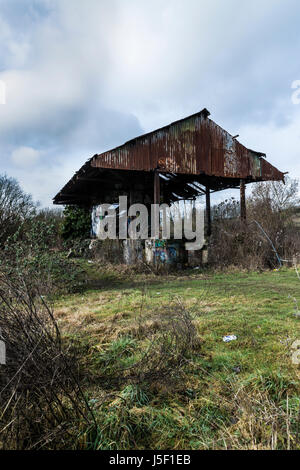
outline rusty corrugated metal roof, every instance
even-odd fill
[[[74,194],[74,186],[79,176],[93,169],[121,170],[147,172],[158,170],[163,173],[169,173],[187,175],[204,175],[208,178],[220,179],[220,189],[226,186],[226,180],[244,179],[249,182],[272,180],[284,180],[284,174],[265,160],[265,154],[248,149],[239,142],[230,134],[209,118],[210,113],[204,108],[202,111],[168,125],[159,129],[135,138],[118,147],[98,155],[93,156],[74,176],[58,195],[54,198],[54,202],[58,202],[62,193],[67,194],[71,187]]]
[[[208,118],[209,112],[205,109],[200,112],[162,128],[134,139],[114,149],[92,157],[91,167],[131,170],[146,171],[158,169],[162,172],[170,172],[196,175],[203,173],[209,176],[250,179],[283,179],[283,174],[267,162],[261,159],[265,154],[249,150],[241,144],[226,131]]]

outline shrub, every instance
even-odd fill
[[[176,382],[181,376],[182,369],[192,352],[199,349],[201,343],[198,337],[197,331],[190,314],[182,305],[176,305],[165,309],[155,317],[156,328],[146,331],[142,326],[145,320],[142,316],[138,321],[136,335],[143,334],[143,349],[139,350],[135,339],[128,336],[122,336],[112,343],[98,358],[98,366],[103,371],[99,378],[102,384],[124,383],[147,386],[156,386],[166,388]]]
[[[89,426],[92,416],[80,387],[78,363],[71,351],[64,346],[58,327],[51,310],[41,295],[37,286],[33,286],[24,276],[13,277],[0,273],[0,325],[2,337],[6,345],[7,366],[0,366],[0,448],[13,450],[36,449],[63,449],[76,447],[76,427],[83,419]]]
[[[86,208],[81,207],[77,206],[67,206],[64,211],[64,219],[61,228],[61,235],[65,240],[80,239],[90,238],[91,220],[90,211]]]
[[[33,286],[37,285],[44,294],[53,293],[57,291],[75,291],[81,286],[81,272],[77,265],[68,260],[63,252],[59,252],[54,244],[56,239],[57,233],[54,225],[43,220],[33,219],[25,232],[21,226],[15,234],[7,239],[4,250],[0,254],[0,272],[9,274],[13,277],[18,275],[25,276],[30,281]]]
[[[259,183],[247,203],[247,222],[241,221],[239,217],[239,203],[233,198],[222,203],[213,209],[213,229],[210,241],[210,261],[218,267],[227,267],[232,265],[248,269],[277,268],[281,263],[278,258],[290,261],[300,253],[300,243],[299,230],[294,221],[297,198],[295,194],[296,183],[292,182],[286,189],[285,196],[279,192],[284,183]],[[269,199],[273,194],[275,199]],[[278,192],[278,197],[274,195]]]

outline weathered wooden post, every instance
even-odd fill
[[[160,179],[159,172],[156,170],[155,169],[154,176],[154,204],[160,204]]]
[[[209,186],[206,186],[206,235],[208,238],[210,237],[212,232],[211,221],[211,205],[210,190]]]
[[[153,199],[154,201],[154,205],[160,205],[160,178],[159,173],[156,169],[154,172],[154,195]],[[155,234],[155,238],[160,238],[160,214],[156,206],[154,218],[151,222],[152,227],[151,228],[151,232],[155,231],[154,232]]]
[[[245,221],[247,216],[246,211],[246,200],[245,187],[246,187],[244,178],[243,180],[242,178],[240,181],[240,210],[241,220],[244,221]]]

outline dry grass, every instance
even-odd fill
[[[85,351],[86,390],[93,403],[100,425],[98,429],[82,430],[82,447],[87,448],[110,449],[290,449],[300,448],[298,436],[299,417],[300,369],[292,364],[290,346],[295,339],[300,338],[300,322],[294,315],[294,304],[291,297],[299,300],[299,280],[292,269],[264,273],[229,271],[223,273],[194,271],[162,276],[139,274],[132,279],[117,273],[111,285],[57,299],[55,313],[65,334],[80,340]],[[145,352],[150,339],[162,335],[164,314],[178,302],[189,311],[201,342],[198,350],[190,351],[176,380],[149,383],[130,379],[105,387],[99,378],[107,367],[112,375],[121,367],[132,367]],[[221,338],[227,334],[237,334],[238,340],[226,345]],[[93,275],[97,277],[97,267],[93,265]]]

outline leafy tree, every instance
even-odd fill
[[[67,206],[64,211],[64,220],[62,224],[61,231],[61,235],[65,240],[69,240],[89,238],[90,234],[91,224],[91,220],[90,211],[86,208],[81,207],[77,206]]]

